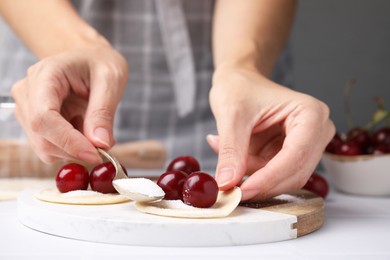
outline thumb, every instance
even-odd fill
[[[239,127],[239,125],[248,125],[246,124],[237,124],[237,122],[230,122],[232,123],[227,122],[218,124],[219,134],[219,138],[214,140],[214,144],[218,142],[218,161],[216,171],[216,180],[220,189],[223,190],[228,190],[239,184],[246,172],[247,164],[248,151],[250,135],[250,130],[245,129],[245,127]],[[208,136],[209,143],[213,143],[213,136]]]
[[[113,146],[115,142],[113,136],[113,127],[115,112],[122,93],[120,86],[113,83],[109,83],[106,78],[100,76],[95,80],[91,79],[91,90],[89,98],[89,102],[85,117],[84,126],[85,134],[96,147],[104,148],[107,149]]]

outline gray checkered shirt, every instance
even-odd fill
[[[82,17],[108,39],[116,49],[122,53],[129,63],[130,76],[127,87],[117,112],[115,122],[115,135],[117,142],[123,142],[144,139],[158,139],[165,144],[170,158],[181,155],[192,155],[200,160],[202,168],[213,171],[216,164],[216,156],[205,140],[207,134],[216,132],[215,123],[208,102],[208,97],[213,69],[211,51],[211,24],[214,1],[210,0],[92,0],[78,1],[74,0],[74,4]],[[36,61],[33,55],[24,47],[10,30],[3,25],[1,30],[0,47],[0,91],[7,92],[15,81],[24,77],[27,68]],[[274,73],[274,80],[291,86],[289,58],[286,51],[282,56]],[[185,29],[179,34],[175,34],[174,28]],[[191,86],[195,87],[195,92],[191,93]]]

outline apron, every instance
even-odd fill
[[[177,156],[186,155],[193,155],[200,161],[202,170],[214,171],[218,159],[206,141],[206,134],[216,134],[216,126],[209,106],[208,99],[213,69],[211,49],[211,24],[214,1],[210,0],[102,0],[72,0],[82,18],[108,39],[111,43],[128,61],[130,74],[127,88],[118,107],[115,119],[114,133],[117,143],[146,139],[157,139],[164,143],[168,153],[168,161]],[[24,77],[27,68],[36,62],[35,58],[6,26],[2,25],[0,33],[0,93],[9,91],[13,83]],[[286,86],[291,86],[290,60],[287,47],[280,59],[274,72],[273,79]]]

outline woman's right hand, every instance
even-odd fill
[[[26,77],[14,84],[12,91],[16,104],[15,114],[26,134],[32,147],[43,162],[50,163],[63,159],[73,159],[86,161],[92,163],[97,163],[101,161],[95,147],[107,149],[114,145],[113,132],[113,123],[115,110],[120,100],[126,84],[128,73],[128,65],[123,56],[108,45],[88,46],[69,50],[43,59],[29,68]]]

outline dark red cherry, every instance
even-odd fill
[[[369,148],[368,150],[368,154],[370,154],[377,155],[390,153],[390,145],[384,144],[379,144]]]
[[[61,167],[56,176],[56,185],[59,191],[63,193],[76,190],[87,190],[89,183],[89,174],[87,169],[82,165],[75,163],[71,163],[65,165]]]
[[[343,143],[343,141],[339,133],[335,133],[335,134],[332,139],[327,146],[325,150],[327,152],[332,153],[336,153],[337,148]]]
[[[385,127],[381,128],[375,132],[374,132],[372,136],[371,141],[374,144],[386,144],[390,145],[390,127]]]
[[[183,203],[196,207],[203,208],[207,208],[213,206],[217,199],[218,195],[218,187],[217,183],[213,177],[208,174],[204,172],[198,171],[199,172],[194,172],[189,175],[185,182],[183,186]]]
[[[188,176],[188,174],[182,171],[169,171],[162,174],[157,181],[157,184],[162,188],[165,193],[164,199],[169,200],[182,200],[182,195],[183,185]]]
[[[194,157],[190,156],[181,156],[176,158],[171,161],[167,168],[167,171],[183,171],[189,174],[200,170],[200,166],[199,163]]]
[[[347,140],[357,142],[363,150],[367,148],[370,144],[370,136],[369,131],[360,127],[354,127],[356,128],[352,128],[347,134]]]
[[[105,162],[101,164],[92,169],[90,176],[90,180],[91,188],[94,192],[95,191],[103,193],[117,193],[116,189],[113,187],[112,182],[115,176],[116,172],[114,165],[110,162]],[[122,165],[122,168],[126,174],[127,174],[125,169]]]
[[[320,175],[316,173],[313,173],[303,188],[316,194],[322,197],[322,198],[326,198],[327,195],[329,191],[329,186],[326,180]]]
[[[359,155],[363,154],[363,151],[359,144],[355,141],[345,141],[337,148],[335,153],[339,155],[343,155],[350,156]]]

